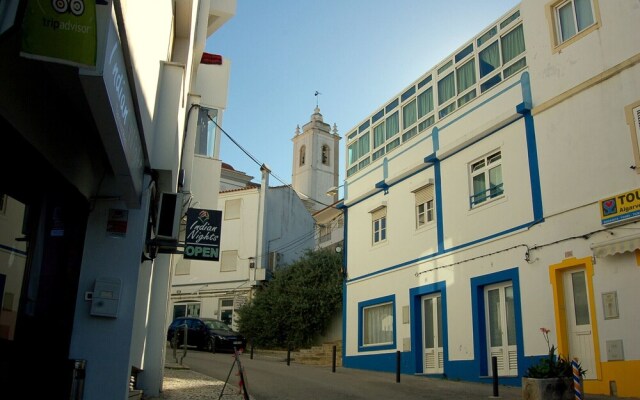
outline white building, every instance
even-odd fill
[[[252,182],[253,177],[226,164],[222,164],[217,209],[222,211],[220,261],[197,261],[175,258],[174,274],[171,292],[172,312],[166,326],[175,318],[184,315],[194,315],[219,319],[238,330],[236,310],[252,298],[257,286],[269,279],[278,268],[292,263],[316,246],[318,233],[312,211],[325,207],[327,202],[336,196],[328,197],[327,191],[338,182],[338,149],[337,144],[340,139],[335,126],[332,133],[325,122],[317,106],[308,123],[303,126],[302,133],[298,127],[293,139],[294,157],[292,173],[293,185],[269,186],[270,170],[265,164],[261,168],[261,183],[257,184]]]
[[[402,373],[432,374],[454,379],[491,382],[491,359],[496,356],[501,384],[519,385],[526,368],[549,352],[540,328],[550,329],[550,342],[565,356],[578,358],[585,372],[584,392],[640,397],[640,344],[636,334],[640,317],[636,293],[640,277],[640,245],[637,217],[639,204],[640,66],[640,9],[636,1],[556,1],[524,0],[366,117],[346,134],[347,168],[344,193],[346,270],[343,366],[390,371],[396,370],[396,351],[400,352]]]
[[[172,281],[171,298],[173,306],[173,318],[186,314],[220,319],[237,329],[237,316],[235,311],[253,297],[254,290],[280,267],[295,261],[303,255],[305,250],[314,248],[314,221],[297,193],[289,186],[269,187],[269,169],[263,165],[261,184],[254,184],[246,181],[247,175],[231,169],[228,165],[223,168],[227,186],[234,186],[231,178],[241,178],[237,183],[247,182],[247,187],[224,190],[219,193],[218,207],[223,213],[221,233],[220,260],[216,262],[194,261],[179,259],[175,267],[175,274]]]
[[[204,53],[206,39],[235,14],[236,0],[183,1],[163,0],[107,0],[67,2],[34,1],[4,2],[0,7],[0,127],[4,154],[0,162],[0,300],[0,374],[5,382],[24,382],[25,377],[40,377],[38,383],[27,388],[34,398],[129,399],[131,381],[147,396],[157,396],[162,386],[172,258],[177,238],[173,231],[186,208],[193,204],[214,208],[217,204],[220,170],[217,129],[225,106],[230,63],[221,56]],[[180,198],[186,202],[158,211],[161,201]],[[8,384],[0,390],[12,390]]]

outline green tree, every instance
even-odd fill
[[[239,330],[256,346],[271,348],[288,348],[295,349],[310,346],[317,336],[325,333],[332,318],[342,305],[342,289],[343,280],[341,255],[333,251],[324,249],[315,251],[308,250],[303,257],[294,263],[277,271],[273,279],[260,288],[253,299],[239,310]]]

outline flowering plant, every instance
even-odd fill
[[[571,361],[566,358],[556,354],[557,348],[549,343],[549,339],[548,335],[550,330],[544,327],[540,329],[547,344],[548,348],[548,356],[540,359],[538,363],[530,366],[527,370],[524,376],[532,378],[552,378],[573,377],[573,369]],[[585,375],[586,371],[578,363],[578,370],[581,376]]]

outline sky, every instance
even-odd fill
[[[207,40],[205,52],[223,55],[223,62],[231,62],[227,107],[224,112],[221,126],[226,133],[222,135],[220,153],[222,161],[260,181],[260,164],[265,164],[272,170],[271,187],[292,183],[293,139],[297,124],[301,127],[308,122],[317,104],[326,124],[337,125],[340,154],[339,183],[345,180],[345,144],[348,133],[362,121],[426,72],[442,61],[518,4],[514,0],[238,0],[236,14]]]

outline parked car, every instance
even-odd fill
[[[184,326],[187,325],[187,346],[196,346],[199,350],[203,350],[215,353],[221,351],[233,352],[234,348],[239,351],[245,349],[246,345],[246,338],[238,332],[233,331],[231,327],[219,320],[210,318],[188,317],[178,317],[170,325],[167,332],[167,339],[171,345],[183,346],[184,340]],[[176,340],[174,341],[174,335]]]

